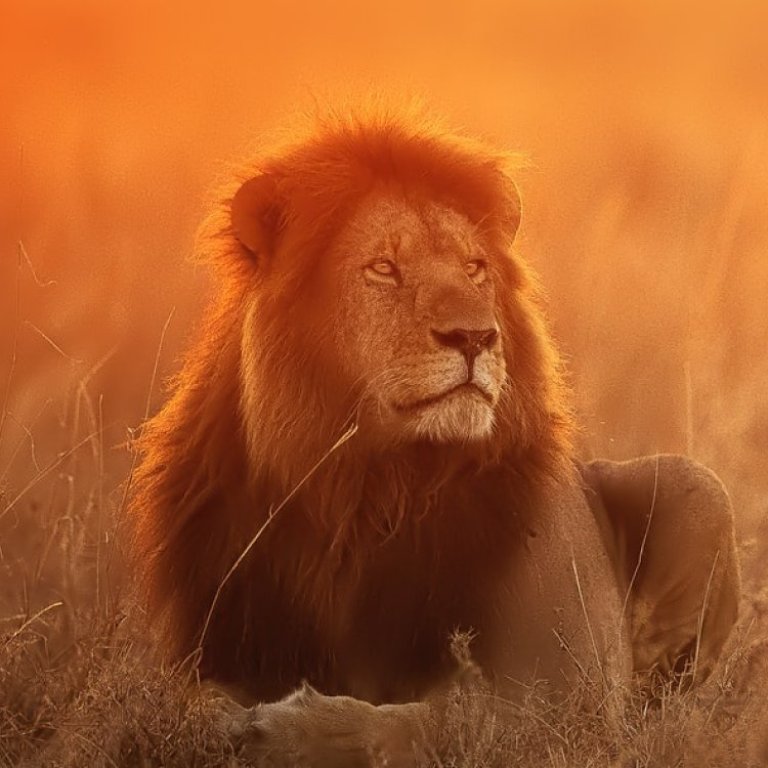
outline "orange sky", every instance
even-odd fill
[[[684,358],[703,362],[696,382],[709,393],[701,408],[703,421],[722,391],[744,400],[728,429],[747,434],[760,377],[754,364],[766,342],[762,287],[768,279],[765,201],[768,194],[768,3],[654,2],[503,0],[448,2],[220,2],[209,4],[100,0],[0,0],[0,361],[9,360],[13,328],[20,328],[19,415],[30,414],[51,380],[69,382],[73,357],[87,367],[116,349],[111,377],[102,384],[112,403],[130,402],[129,419],[142,409],[136,394],[149,375],[159,332],[172,305],[178,308],[169,335],[168,370],[197,313],[206,281],[186,263],[209,191],[226,168],[293,109],[373,89],[422,95],[451,121],[529,156],[532,166],[520,176],[525,209],[520,244],[540,270],[551,294],[556,331],[575,361],[578,385],[596,422],[611,424],[611,374],[635,364],[632,351],[653,356],[655,366],[638,367],[637,375],[676,382],[652,394],[662,422],[679,413]],[[25,267],[20,280],[21,318],[13,318],[17,242],[22,241],[41,281],[56,280],[56,286],[39,287]],[[638,387],[631,424],[645,450],[644,389]],[[660,447],[679,448],[682,428],[676,421]],[[44,331],[69,357],[54,352],[29,323]]]

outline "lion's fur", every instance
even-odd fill
[[[281,258],[292,265],[266,296],[258,293],[270,264],[244,253],[229,224],[229,194],[203,227],[198,254],[216,267],[220,284],[206,318],[171,387],[172,395],[163,410],[145,426],[140,442],[142,460],[134,478],[131,507],[136,530],[134,548],[155,609],[169,609],[173,637],[181,653],[193,650],[217,584],[259,525],[343,431],[344,422],[314,396],[313,380],[330,374],[312,367],[312,349],[293,331],[303,323],[294,300],[299,284],[311,278],[315,264],[354,206],[376,183],[399,188],[406,196],[427,197],[461,209],[506,255],[518,225],[519,203],[506,169],[510,158],[412,116],[379,114],[325,119],[312,135],[259,157],[245,173],[270,173],[280,180],[281,193],[292,201]],[[440,490],[453,483],[456,463],[449,449],[438,451],[430,462],[413,461],[413,451],[377,460],[366,453],[362,433],[336,453],[307,484],[297,501],[264,537],[264,545],[253,553],[219,604],[203,656],[215,668],[227,662],[216,655],[235,657],[233,650],[216,647],[258,629],[244,625],[243,608],[265,555],[284,589],[315,607],[317,621],[323,621],[343,590],[354,593],[359,575],[365,570],[372,542],[398,525],[412,525],[413,504],[440,503]],[[571,421],[558,363],[538,309],[533,279],[521,262],[505,258],[501,271],[503,282],[502,335],[515,338],[514,353],[515,387],[506,392],[493,441],[475,455],[475,471],[489,466],[520,500],[520,520],[539,489],[569,461]],[[419,536],[434,536],[433,547],[466,546],[463,567],[479,573],[498,567],[491,553],[471,545],[500,535],[508,524],[497,519],[472,519],[471,530],[448,531],[449,521],[434,513],[434,523],[421,526]],[[260,349],[264,368],[243,383],[243,333]],[[241,387],[250,403],[260,408],[261,429],[245,435]],[[285,633],[302,631],[278,611],[251,619],[254,626],[286,624]],[[255,327],[245,323],[252,296],[259,297]],[[346,584],[337,577],[343,562]]]
[[[508,601],[510,563],[520,560],[533,584],[541,567],[549,576],[543,593],[578,606],[572,575],[582,568],[589,612],[606,616],[599,645],[626,667],[618,618],[618,588],[582,492],[571,446],[573,423],[559,361],[544,323],[533,275],[511,249],[520,217],[519,199],[509,175],[511,157],[447,131],[426,118],[405,111],[364,111],[319,119],[310,132],[264,152],[246,166],[201,229],[197,256],[213,266],[218,280],[215,294],[163,408],[144,428],[139,443],[141,457],[131,492],[135,559],[154,612],[165,615],[169,641],[180,657],[196,650],[214,596],[228,570],[267,520],[263,534],[221,592],[202,646],[202,672],[239,685],[262,700],[279,698],[305,679],[326,693],[345,693],[377,702],[420,697],[447,674],[446,639],[453,630],[501,621],[500,601]],[[361,203],[375,193],[394,195],[418,207],[426,203],[458,212],[480,233],[490,253],[497,287],[495,305],[507,375],[489,439],[459,445],[401,444],[382,448],[364,427],[330,456],[328,450],[358,414],[360,394],[347,390],[334,366],[327,364],[331,327],[345,320],[323,286],[330,252]],[[233,197],[252,178],[268,179],[276,205],[261,211],[279,235],[279,246],[265,238],[265,254],[246,250],[233,227]],[[546,607],[528,606],[521,604],[540,624],[540,642],[555,645]],[[489,632],[472,647],[481,664],[493,655]],[[584,636],[582,607],[567,608],[566,620]],[[537,639],[503,654],[535,659]],[[270,514],[290,495],[290,502],[270,521]],[[322,466],[307,479],[307,472],[322,458]]]

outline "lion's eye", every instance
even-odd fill
[[[377,282],[397,284],[400,278],[400,274],[398,268],[391,260],[385,259],[379,259],[368,264],[365,268],[366,275]]]
[[[378,274],[385,275],[391,275],[395,274],[396,268],[392,262],[388,260],[381,260],[372,263],[368,266]]]
[[[465,264],[465,270],[467,275],[475,282],[481,282],[485,279],[487,272],[487,266],[485,261],[479,259],[470,261]]]

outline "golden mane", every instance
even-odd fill
[[[218,282],[213,301],[171,387],[170,401],[144,427],[138,446],[142,457],[131,490],[135,561],[155,610],[169,610],[172,642],[179,654],[194,650],[216,587],[258,528],[337,439],[355,410],[337,414],[316,395],[327,372],[315,366],[311,341],[293,334],[291,318],[302,311],[295,298],[358,203],[375,188],[386,187],[409,197],[434,200],[462,212],[484,232],[500,256],[499,316],[510,380],[500,400],[494,436],[483,448],[466,448],[460,456],[451,447],[410,446],[382,457],[371,453],[362,430],[324,463],[269,528],[222,596],[203,649],[203,668],[225,678],[260,677],[259,696],[279,695],[301,669],[264,670],[248,653],[261,642],[295,643],[308,635],[299,617],[287,614],[262,583],[276,583],[282,595],[313,605],[315,620],[330,625],[341,620],[332,607],[341,592],[353,595],[375,542],[399,529],[415,528],[414,503],[420,507],[421,534],[441,548],[467,546],[468,565],[481,575],[501,566],[481,545],[490,536],[515,535],[543,485],[560,475],[571,459],[572,420],[558,360],[547,333],[530,271],[510,250],[520,218],[519,198],[508,173],[512,157],[460,136],[423,117],[395,111],[366,110],[319,119],[312,130],[262,154],[246,166],[201,229],[197,256],[214,266]],[[243,182],[261,174],[271,179],[281,203],[274,212],[280,231],[281,282],[267,293],[260,290],[270,263],[245,251],[235,236],[230,215],[232,195]],[[449,531],[456,521],[447,514],[428,514],[444,505],[442,490],[460,486],[467,473],[482,469],[519,499],[519,509],[505,521],[495,511],[474,520],[475,532]],[[258,343],[267,369],[245,380],[243,348]],[[258,430],[247,428],[242,409],[244,387],[259,405]],[[249,604],[269,605],[269,615],[250,616]],[[327,691],[334,691],[333,672],[327,671]]]

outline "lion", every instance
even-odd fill
[[[522,216],[513,156],[406,110],[364,110],[320,117],[311,130],[263,153],[247,165],[201,231],[199,252],[218,276],[217,290],[163,408],[143,429],[130,503],[134,558],[152,614],[162,619],[169,654],[179,660],[198,653],[200,673],[252,702],[260,733],[306,754],[369,753],[371,734],[389,734],[392,722],[413,724],[422,704],[457,674],[450,638],[457,631],[470,634],[470,654],[484,677],[502,696],[515,699],[535,680],[557,696],[585,677],[619,691],[637,675],[691,671],[701,680],[712,668],[736,619],[740,583],[731,506],[723,486],[712,472],[684,456],[654,456],[623,463],[579,460],[574,449],[575,422],[561,362],[548,330],[534,274],[512,245]]]

